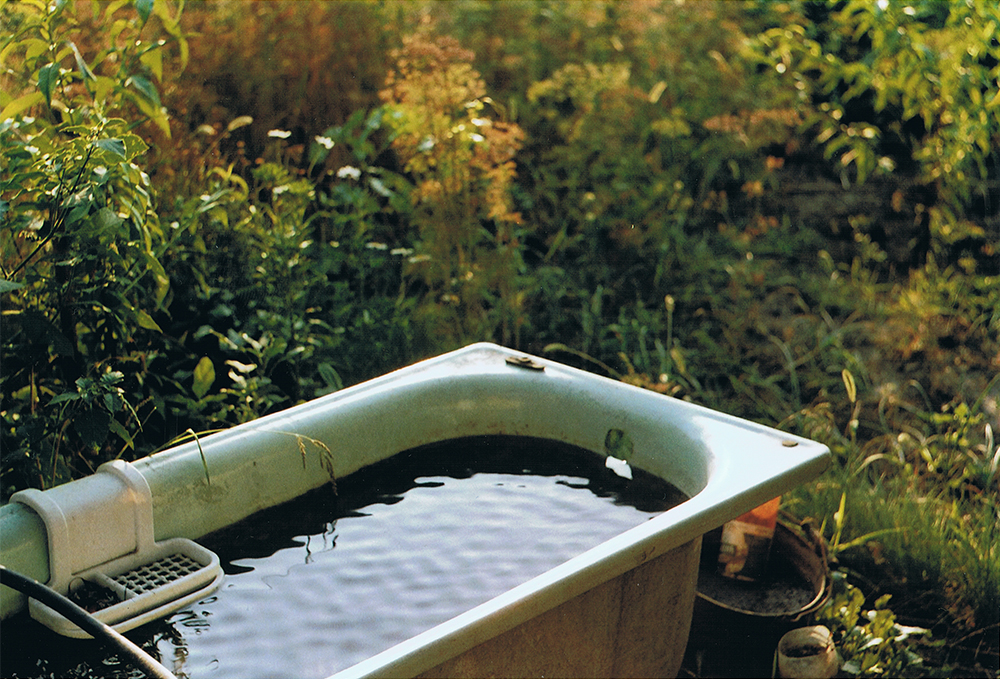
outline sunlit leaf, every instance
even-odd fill
[[[162,81],[163,69],[163,50],[157,47],[155,47],[144,52],[140,57],[141,63],[146,66],[158,81]]]
[[[35,91],[22,96],[9,103],[0,113],[0,121],[11,119],[32,106],[48,100],[44,93]]]
[[[67,42],[72,51],[79,71],[85,80],[94,80],[96,77],[87,64],[74,42]]]
[[[122,158],[125,158],[125,146],[122,139],[100,139],[95,141],[94,145],[103,150],[114,154]]]
[[[227,126],[227,132],[231,132],[235,130],[249,125],[253,123],[254,117],[247,115],[235,117]]]
[[[842,370],[842,377],[848,397],[851,403],[855,403],[857,394],[855,381],[851,372],[846,368]]]
[[[193,375],[193,383],[192,390],[197,398],[203,398],[208,392],[215,380],[216,375],[213,363],[211,359],[207,357],[202,357],[195,368]]]
[[[140,327],[162,333],[162,330],[149,314],[143,310],[137,310],[136,315],[137,321]]]

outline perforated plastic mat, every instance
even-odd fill
[[[124,587],[137,595],[171,583],[204,567],[188,556],[181,554],[174,554],[116,576],[113,579]]]

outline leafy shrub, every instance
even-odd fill
[[[808,125],[827,158],[835,160],[845,181],[863,182],[869,176],[899,171],[933,187],[937,199],[921,207],[930,211],[927,223],[937,255],[951,254],[954,245],[971,251],[996,274],[996,248],[982,224],[965,218],[978,201],[987,214],[997,212],[992,198],[1000,171],[994,151],[1000,135],[1000,43],[997,39],[1000,11],[994,3],[983,0],[949,4],[934,2],[868,2],[860,1],[809,5],[815,11],[802,13],[792,5],[784,5],[779,26],[759,34],[756,41],[762,62],[793,83],[811,105]]]
[[[1,7],[4,22],[13,28],[2,49],[10,64],[0,118],[0,148],[5,166],[0,185],[0,216],[3,226],[0,256],[5,302],[3,344],[4,493],[13,484],[49,485],[133,447],[134,432],[141,426],[138,403],[132,403],[135,381],[124,391],[122,367],[129,366],[132,380],[142,381],[143,349],[161,330],[153,318],[169,291],[169,281],[157,254],[164,235],[152,201],[150,179],[138,164],[148,146],[119,115],[137,111],[161,126],[165,117],[153,82],[162,76],[164,42],[145,43],[138,39],[153,16],[151,3],[139,3],[127,17],[110,5],[101,19],[114,27],[109,40],[89,61],[74,41],[79,37],[75,4],[55,3],[45,6],[28,3]],[[177,19],[161,7],[155,14],[161,24],[174,31]]]
[[[472,54],[460,48],[454,40],[418,33],[405,38],[382,96],[387,105],[387,120],[394,130],[393,146],[415,183],[412,194],[414,219],[419,235],[412,271],[427,287],[431,304],[425,308],[432,335],[448,337],[448,343],[496,337],[505,343],[516,342],[524,294],[517,286],[520,272],[520,215],[513,211],[510,190],[515,175],[513,158],[524,135],[518,126],[492,118],[498,107],[486,94],[484,83],[470,65]]]

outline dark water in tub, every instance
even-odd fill
[[[203,677],[326,677],[447,620],[647,520],[686,499],[676,488],[656,477],[633,468],[634,480],[623,479],[604,467],[604,458],[574,447],[526,438],[490,437],[452,441],[409,451],[340,480],[336,496],[328,486],[199,540],[219,554],[228,575],[220,591],[189,609],[127,634],[156,655],[176,674],[196,679]],[[94,642],[66,640],[22,615],[1,624],[0,676],[129,676],[126,666],[104,660]]]

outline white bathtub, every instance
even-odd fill
[[[155,539],[197,538],[265,508],[285,502],[329,481],[316,440],[330,448],[334,474],[339,478],[406,449],[458,437],[498,434],[553,439],[604,455],[608,430],[624,431],[635,445],[628,463],[664,478],[691,497],[682,504],[479,606],[335,675],[339,677],[382,676],[556,676],[671,676],[678,671],[687,639],[695,593],[701,536],[726,521],[819,475],[829,463],[829,449],[818,443],[549,361],[484,343],[461,349],[201,440],[164,451],[133,463],[151,490]],[[29,508],[13,502],[0,509],[0,535],[3,565],[44,582],[49,577],[49,548],[43,523]],[[24,607],[23,598],[4,587],[0,593],[0,611],[5,618]],[[89,477],[66,485],[77,489],[98,484]],[[58,501],[62,487],[45,491]]]

